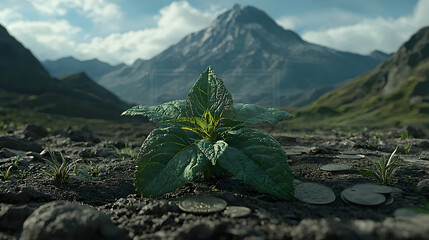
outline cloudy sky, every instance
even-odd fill
[[[53,59],[70,56],[83,60],[95,58],[114,64],[122,62],[130,64],[139,58],[146,59],[153,57],[172,44],[176,43],[187,34],[207,27],[217,15],[231,8],[236,3],[244,5],[252,5],[264,11],[285,28],[294,30],[307,41],[341,50],[365,54],[377,49],[387,52],[393,52],[416,31],[421,27],[429,25],[429,0],[305,0],[298,1],[294,0],[240,0],[232,1],[226,0],[206,1],[200,0],[174,1],[160,0],[156,1],[142,0],[0,0],[0,24],[35,54],[40,60]]]

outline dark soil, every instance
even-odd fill
[[[36,207],[44,203],[55,200],[65,200],[90,205],[111,215],[112,221],[129,232],[130,237],[136,239],[223,239],[296,239],[296,226],[305,219],[321,220],[326,219],[338,219],[342,222],[353,221],[358,219],[369,220],[379,223],[391,218],[396,209],[406,207],[425,207],[422,194],[416,190],[417,183],[425,179],[429,179],[429,140],[422,138],[404,138],[404,130],[385,131],[364,129],[356,132],[332,131],[295,131],[281,132],[262,126],[260,127],[268,131],[281,143],[285,151],[302,151],[301,155],[290,156],[288,160],[297,180],[320,183],[332,188],[337,198],[333,203],[324,205],[313,205],[296,200],[291,202],[281,201],[271,196],[259,193],[250,187],[231,177],[210,182],[200,179],[196,179],[180,189],[159,198],[142,198],[136,195],[133,183],[136,159],[129,156],[119,156],[113,146],[123,150],[126,146],[132,146],[133,152],[137,155],[141,143],[153,127],[149,126],[136,132],[125,129],[110,133],[102,133],[91,135],[88,129],[72,134],[70,129],[51,133],[44,137],[33,136],[35,142],[44,148],[64,155],[69,160],[82,159],[93,166],[97,166],[99,173],[87,182],[71,179],[69,183],[62,185],[43,172],[48,169],[44,158],[48,158],[47,154],[41,155],[30,151],[23,156],[0,156],[0,169],[4,170],[12,164],[10,160],[16,160],[20,170],[26,170],[26,176],[22,178],[14,177],[6,181],[0,179],[0,203],[17,204],[32,204]],[[401,153],[401,163],[405,166],[397,172],[390,186],[400,189],[394,196],[394,203],[371,207],[346,204],[341,199],[340,194],[342,190],[357,183],[375,183],[374,180],[363,177],[358,169],[369,165],[390,154],[398,144],[401,152],[409,143],[412,147],[409,153]],[[219,197],[227,201],[228,205],[245,206],[252,210],[252,214],[243,218],[230,218],[219,213],[206,215],[196,215],[182,212],[177,206],[178,201],[186,197],[199,194],[207,194]],[[336,173],[323,171],[318,168],[327,163],[345,163],[353,166],[353,170]],[[359,160],[339,159],[335,156],[350,150],[359,152],[366,157]],[[17,239],[20,235],[20,230],[0,230],[0,239]],[[27,133],[22,129],[9,130],[9,135],[24,138]],[[29,187],[34,190],[34,194],[24,194]],[[140,139],[137,141],[130,141],[126,139]],[[81,138],[74,137],[81,133]],[[14,174],[19,170],[14,167]],[[308,239],[314,238],[309,234]]]

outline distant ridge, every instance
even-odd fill
[[[61,58],[56,60],[47,60],[42,62],[43,65],[52,77],[60,77],[66,75],[73,74],[81,72],[85,72],[90,78],[96,81],[103,75],[126,66],[125,64],[120,64],[113,66],[109,64],[96,59],[87,60],[83,61],[78,60],[75,58],[70,56],[70,57]]]
[[[57,114],[69,116],[88,118],[113,119],[118,119],[120,114],[129,105],[122,101],[116,96],[94,82],[85,74],[81,73],[60,78],[60,80],[52,78],[30,51],[9,34],[5,28],[0,25],[0,107],[24,109],[23,110]]]

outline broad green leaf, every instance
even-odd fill
[[[245,125],[251,125],[258,124],[263,122],[276,123],[280,121],[289,119],[293,117],[292,115],[284,111],[279,110],[274,108],[265,108],[252,104],[244,104],[238,103],[240,104],[234,104],[233,111],[227,115],[236,120],[243,121]]]
[[[186,113],[188,117],[202,117],[208,109],[213,115],[218,120],[224,111],[231,111],[233,107],[233,103],[232,96],[225,87],[221,79],[217,77],[213,70],[209,67],[206,71],[201,74],[198,80],[190,91],[186,99]]]
[[[205,155],[210,161],[212,165],[216,165],[216,163],[219,158],[223,153],[228,146],[228,144],[222,140],[217,141],[214,145],[209,141],[205,139],[202,139],[197,145],[199,148]]]
[[[138,105],[131,108],[123,112],[122,115],[129,115],[133,116],[138,115],[142,115],[147,116],[150,120],[156,124],[161,127],[172,125],[166,121],[179,118],[184,116],[185,107],[186,101],[184,100],[175,100],[169,102],[154,106],[150,106]]]
[[[189,134],[181,129],[176,127],[170,127],[168,128],[156,129],[152,131],[143,144],[141,151],[137,160],[137,166],[135,184],[138,193],[146,197],[152,197],[159,196],[165,193],[173,191],[182,186],[195,177],[195,176],[203,167],[209,163],[209,160],[197,145],[198,141]]]
[[[256,129],[248,129],[244,128],[236,131],[231,131],[229,137],[226,141],[229,145],[218,160],[218,164],[237,178],[252,186],[259,191],[265,193],[270,194],[282,200],[293,200],[293,175],[287,162],[287,157],[278,142],[268,135]]]
[[[237,120],[228,118],[222,118],[220,121],[220,122],[219,126],[221,127],[232,128],[237,127],[244,124],[244,122],[242,121]]]

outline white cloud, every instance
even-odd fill
[[[173,2],[169,5],[161,9],[159,13],[156,17],[157,23],[157,27],[135,31],[131,31],[123,33],[115,33],[103,38],[99,37],[95,37],[89,42],[80,44],[77,48],[78,57],[83,58],[91,58],[96,57],[104,61],[115,63],[124,62],[130,64],[139,58],[147,59],[154,56],[172,44],[176,43],[187,34],[201,29],[209,25],[215,17],[217,13],[200,11],[194,8],[186,1]]]
[[[65,16],[70,9],[76,10],[85,16],[97,23],[105,22],[114,19],[118,19],[121,17],[122,13],[117,5],[113,3],[110,3],[105,0],[31,0],[31,3],[34,7],[38,11],[43,14],[51,16]]]
[[[0,10],[0,24],[7,24],[14,21],[18,20],[22,18],[22,15],[14,9],[12,8],[6,8],[2,10]]]
[[[288,15],[279,17],[275,22],[286,29],[292,29],[298,31],[304,31],[310,29],[324,29],[346,25],[353,24],[359,22],[362,18],[362,16],[352,12],[337,8],[329,8],[321,11],[317,9],[298,16]]]
[[[276,20],[276,23],[286,29],[291,30],[295,29],[297,22],[299,21],[297,17],[291,16],[283,16]]]
[[[381,17],[364,19],[357,23],[349,25],[320,30],[305,32],[302,36],[305,40],[340,50],[356,52],[363,54],[367,54],[376,49],[388,52],[393,52],[414,33],[423,26],[429,25],[429,15],[427,11],[429,8],[429,0],[419,0],[412,15],[398,18],[385,18]]]
[[[81,32],[80,28],[70,25],[66,20],[60,20],[58,21],[17,21],[8,25],[7,26],[8,31],[28,48],[40,59],[54,59],[73,54],[76,46],[76,43],[72,40],[77,33]]]

